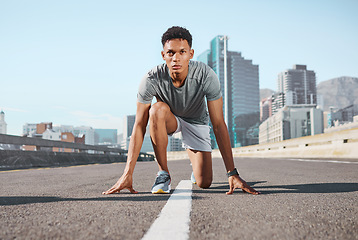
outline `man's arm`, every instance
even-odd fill
[[[124,172],[117,182],[110,189],[102,194],[108,194],[117,193],[124,189],[128,189],[132,193],[137,193],[132,186],[132,177],[135,166],[142,146],[148,120],[149,116],[149,111],[151,104],[145,104],[137,102],[137,109],[135,122],[130,140],[127,159],[126,166]]]
[[[232,149],[228,130],[224,120],[223,113],[223,102],[222,98],[212,101],[208,101],[208,108],[210,117],[214,132],[219,148],[221,154],[223,158],[224,164],[226,168],[227,172],[233,171],[235,167],[233,159]],[[229,177],[230,190],[226,194],[232,194],[235,188],[240,188],[244,191],[253,194],[258,194],[258,192],[252,188],[242,179],[237,175]]]

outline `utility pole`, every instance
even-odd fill
[[[227,35],[225,35],[219,38],[219,39],[224,41],[224,93],[225,97],[224,102],[224,119],[227,126],[228,127],[229,127],[228,122],[229,117],[228,114],[228,87],[227,70],[227,40],[229,39]]]

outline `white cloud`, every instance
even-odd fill
[[[0,110],[2,110],[6,112],[7,111],[15,112],[19,112],[28,113],[29,111],[21,109],[13,108],[4,107],[0,107]]]
[[[64,106],[54,106],[51,108],[62,110],[68,110],[68,108]]]

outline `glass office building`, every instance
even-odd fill
[[[225,98],[228,97],[227,105],[228,117],[227,122],[232,146],[235,147],[251,145],[258,143],[259,121],[260,116],[259,109],[259,104],[260,100],[259,93],[259,69],[258,65],[253,65],[252,60],[248,60],[243,57],[240,52],[231,51],[227,51],[228,41],[224,36],[217,36],[210,42],[210,49],[204,52],[198,56],[197,60],[208,64],[215,72],[219,78],[223,97],[224,105],[225,105]],[[225,72],[224,61],[225,51],[226,49],[227,63],[227,95],[224,90],[225,82]],[[213,133],[211,133],[213,148],[217,147]],[[225,106],[222,107],[225,115]]]

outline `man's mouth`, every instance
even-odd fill
[[[175,69],[180,69],[182,67],[179,65],[173,65],[172,68]]]

